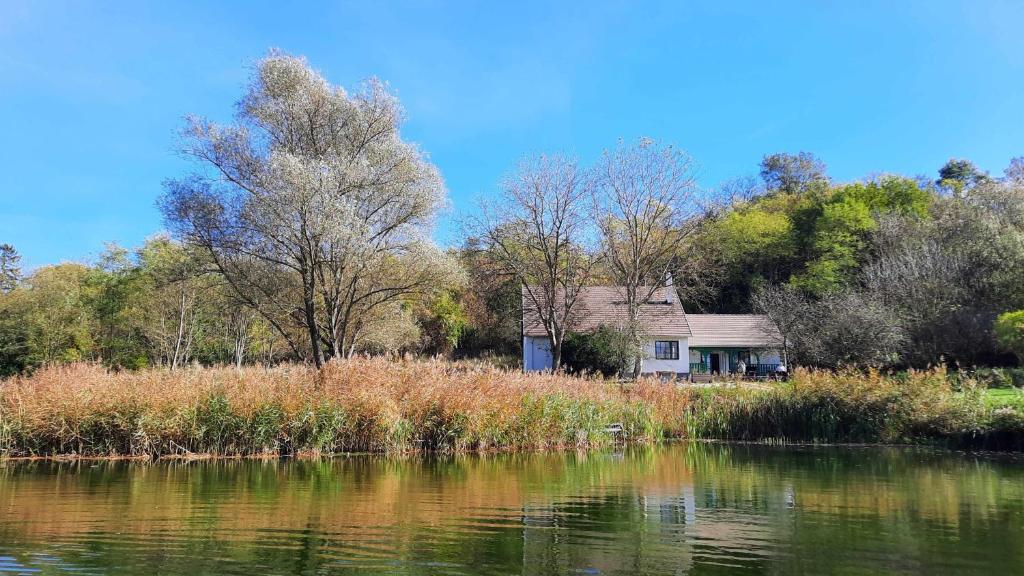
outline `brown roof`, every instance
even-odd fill
[[[579,332],[588,332],[596,329],[602,325],[622,327],[628,322],[625,301],[620,287],[587,287],[582,290],[579,301],[574,308],[573,318],[570,329]],[[646,304],[641,306],[640,312],[641,324],[648,335],[689,337],[691,334],[686,315],[672,287],[658,288]],[[524,335],[540,337],[547,336],[523,287],[524,318]]]
[[[766,316],[749,314],[686,314],[692,334],[689,343],[691,347],[714,346],[737,347],[776,347],[781,345],[781,337],[778,331],[768,320]]]

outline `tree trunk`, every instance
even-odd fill
[[[559,372],[561,364],[562,346],[562,341],[558,340],[557,342],[552,341],[551,345],[552,361],[552,366],[551,371],[553,375]]]
[[[184,337],[185,315],[185,309],[186,305],[185,298],[185,291],[182,287],[181,294],[178,320],[177,335],[172,356],[170,369],[173,371],[177,368],[179,360],[182,344]]]
[[[249,324],[245,316],[240,314],[238,322],[235,327],[235,348],[234,352],[236,369],[240,369],[243,363],[247,341]]]
[[[319,336],[319,331],[316,323],[315,308],[315,279],[312,273],[304,274],[303,283],[303,295],[304,317],[310,341],[313,360],[315,367],[319,369],[323,366],[323,358],[320,345]]]

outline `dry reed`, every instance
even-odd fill
[[[740,388],[693,389],[644,380],[623,388],[614,383],[562,375],[523,374],[480,365],[423,360],[358,359],[331,363],[320,371],[296,365],[271,368],[195,368],[112,373],[93,363],[42,368],[31,375],[0,381],[0,454],[10,456],[232,456],[307,453],[505,450],[530,450],[604,446],[617,440],[604,430],[610,423],[622,423],[625,440],[644,442],[668,438],[698,438],[830,442],[886,442],[935,441],[992,448],[1024,449],[1024,420],[1018,408],[986,406],[981,394],[968,383],[963,391],[954,391],[946,374],[937,370],[891,376],[877,373],[797,371],[791,382],[762,389]]]

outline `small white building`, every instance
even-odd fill
[[[742,362],[747,374],[768,374],[774,372],[780,363],[780,336],[765,316],[756,315],[686,314],[672,286],[657,289],[648,301],[641,306],[640,315],[645,341],[641,372],[645,375],[656,375],[667,378],[689,378],[691,374],[722,374],[735,373]],[[628,317],[622,290],[617,287],[589,287],[583,289],[571,321],[571,331],[584,333],[596,330],[601,326],[624,327]],[[550,370],[553,362],[548,337],[524,289],[523,300],[523,366],[526,371]]]

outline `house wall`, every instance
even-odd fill
[[[645,374],[651,374],[659,372],[689,373],[689,355],[688,338],[676,336],[652,336],[645,341],[644,346],[645,358],[643,361],[641,372]],[[667,341],[679,341],[679,358],[676,360],[669,360],[657,359],[655,356],[655,341]]]
[[[688,338],[675,336],[656,336],[646,340],[644,346],[645,358],[642,365],[642,374],[652,374],[658,372],[689,373],[689,355]],[[539,371],[550,370],[553,361],[547,338],[526,336],[523,340],[523,366],[525,371]],[[655,358],[655,342],[660,340],[674,340],[679,342],[679,360],[665,360]]]
[[[760,363],[773,364],[782,364],[781,354],[781,350],[765,350],[753,350],[752,357],[757,357]]]
[[[523,340],[523,365],[524,371],[542,371],[551,369],[553,360],[550,350],[550,344],[547,338],[543,337],[535,337],[525,336]]]

